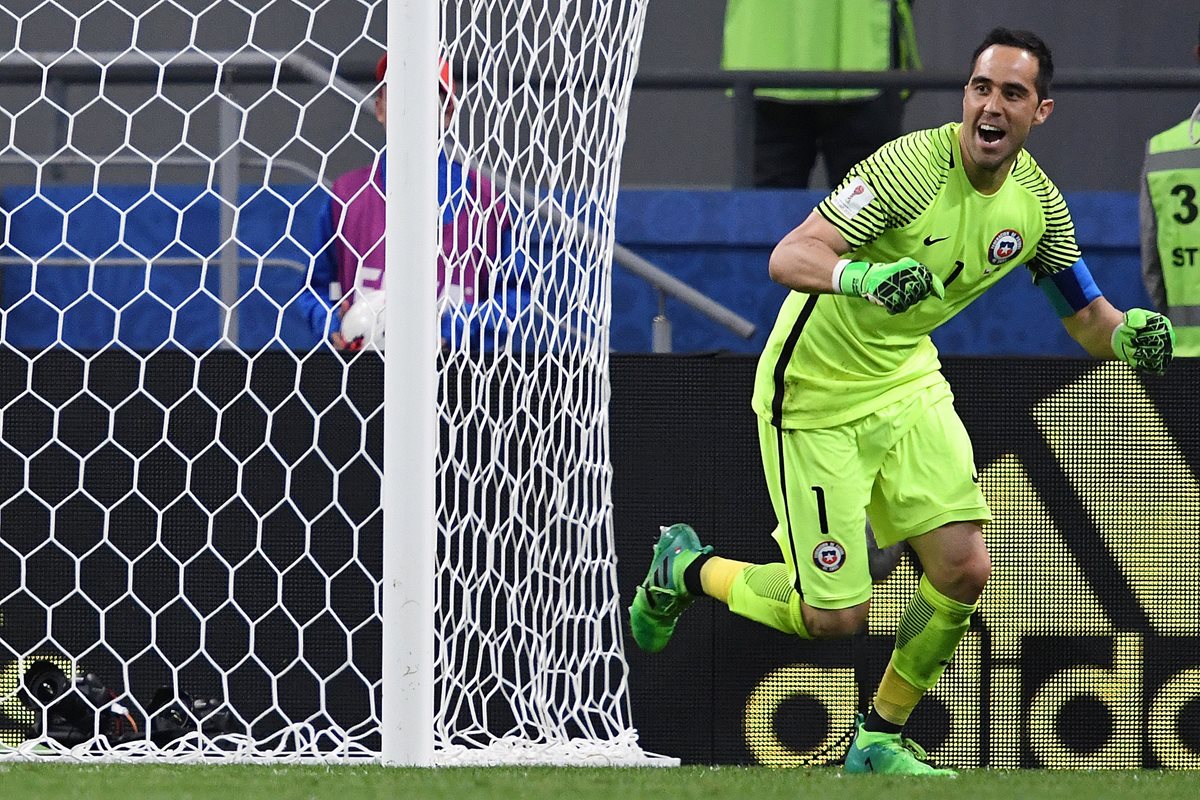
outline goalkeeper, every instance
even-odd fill
[[[639,645],[652,653],[666,646],[681,612],[701,594],[721,600],[735,613],[802,638],[844,637],[864,628],[872,586],[862,530],[868,515],[880,546],[906,541],[919,559],[924,573],[898,624],[895,647],[865,719],[860,718],[846,760],[845,771],[944,775],[901,730],[920,699],[937,682],[965,632],[992,569],[981,528],[991,518],[974,469],[972,448],[929,335],[1017,266],[1024,266],[1052,304],[1069,334],[1092,356],[1121,359],[1140,372],[1162,373],[1171,359],[1174,335],[1168,318],[1137,308],[1121,314],[1101,294],[1082,260],[1064,198],[1023,147],[1031,128],[1045,121],[1054,108],[1048,93],[1054,66],[1047,46],[1032,33],[997,28],[976,49],[963,98],[963,122],[912,133],[890,142],[853,168],[841,185],[776,246],[769,263],[771,278],[791,288],[758,365],[754,393],[764,471],[779,524],[774,533],[784,563],[756,565],[716,556],[686,524],[663,529],[649,573],[629,609],[632,632]],[[1013,324],[1021,324],[1021,309],[1013,309]]]

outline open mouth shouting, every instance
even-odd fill
[[[980,123],[977,128],[977,135],[983,144],[988,145],[996,145],[1004,139],[1006,132],[997,126],[987,123]]]

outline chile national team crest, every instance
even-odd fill
[[[993,265],[1000,265],[1010,260],[1019,254],[1023,247],[1023,239],[1019,232],[1012,229],[1005,229],[995,235],[989,247],[988,260]]]
[[[813,550],[813,560],[817,567],[826,572],[835,572],[841,568],[845,560],[845,550],[840,544],[834,541],[823,541]]]

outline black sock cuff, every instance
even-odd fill
[[[872,708],[864,721],[863,726],[864,730],[880,733],[897,734],[901,733],[903,729],[903,725],[898,725],[885,719],[873,708]]]
[[[713,557],[714,553],[702,553],[695,558],[685,569],[683,577],[684,587],[688,593],[694,597],[705,596],[702,585],[700,574],[702,567],[709,559]]]

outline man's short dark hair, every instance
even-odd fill
[[[1054,70],[1052,55],[1049,48],[1042,39],[1030,31],[1014,30],[998,26],[992,30],[974,52],[971,62],[972,72],[980,54],[989,47],[996,45],[1010,46],[1025,50],[1037,58],[1039,66],[1038,73],[1035,79],[1035,86],[1039,101],[1048,98]]]

